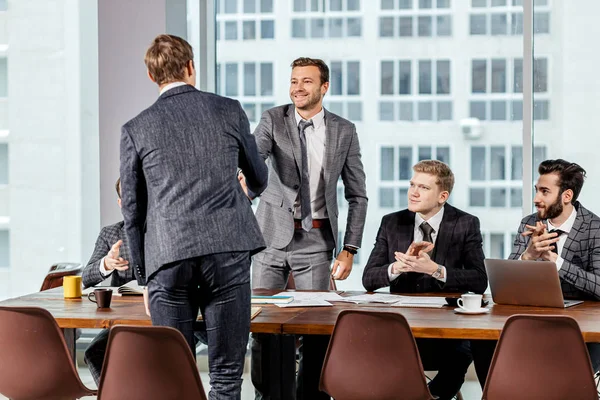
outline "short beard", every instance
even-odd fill
[[[301,107],[297,107],[296,105],[296,108],[300,110],[309,110],[313,108],[315,106],[321,101],[321,97],[320,92],[318,94],[310,93],[309,94],[307,104]],[[293,97],[292,100],[293,102]]]
[[[556,218],[562,214],[564,208],[562,204],[561,197],[560,193],[556,201],[544,210],[544,212],[538,211],[538,220],[548,219],[552,219]]]

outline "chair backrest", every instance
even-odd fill
[[[384,312],[347,310],[341,312],[336,322],[322,370],[320,388],[337,400],[390,400],[394,399],[419,400],[434,399],[429,391],[417,347],[408,323],[401,314]]]
[[[598,399],[588,352],[577,322],[572,317],[561,315],[554,316],[544,315],[514,315],[507,320],[497,345],[483,393],[483,398],[491,400],[498,399]]]
[[[295,290],[296,288],[295,282],[293,277],[293,273],[290,273],[287,280],[286,289],[291,289]],[[335,281],[331,275],[330,277],[330,281],[329,290],[337,291],[337,289]]]
[[[61,263],[57,263],[52,265],[49,270],[42,284],[40,291],[42,291],[63,286],[63,277],[73,275],[79,275],[84,267],[79,263],[71,263],[63,262]]]
[[[189,346],[180,332],[172,328],[156,326],[150,327],[116,326],[111,329],[101,377],[98,398],[100,400],[151,400],[155,399],[165,400],[194,399],[206,400],[199,373]]]
[[[70,356],[61,331],[56,322],[48,311],[34,307],[0,307],[0,394],[14,400],[45,399],[73,399],[94,394],[95,392],[88,389],[82,384]]]

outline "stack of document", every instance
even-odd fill
[[[390,305],[393,307],[405,307],[428,308],[440,308],[447,304],[444,297],[417,296],[402,296],[401,295],[402,299],[396,303]]]
[[[346,302],[358,304],[371,303],[376,303],[391,304],[399,302],[404,296],[396,295],[392,294],[378,293],[371,294],[364,294],[351,296],[341,297],[338,301],[342,302]]]
[[[284,304],[275,304],[279,307],[285,307],[283,308],[292,307],[328,307],[332,306],[331,301],[339,301],[339,299],[343,299],[340,295],[334,292],[282,292],[275,295],[276,296],[292,296],[294,301]]]

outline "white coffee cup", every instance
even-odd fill
[[[481,309],[482,294],[463,294],[457,301],[458,306],[462,309],[468,311],[473,311]]]

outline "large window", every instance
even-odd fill
[[[384,60],[380,62],[380,82],[379,120],[384,121],[436,121],[453,120],[451,89],[451,61],[446,59],[438,60],[421,59],[419,60]]]

